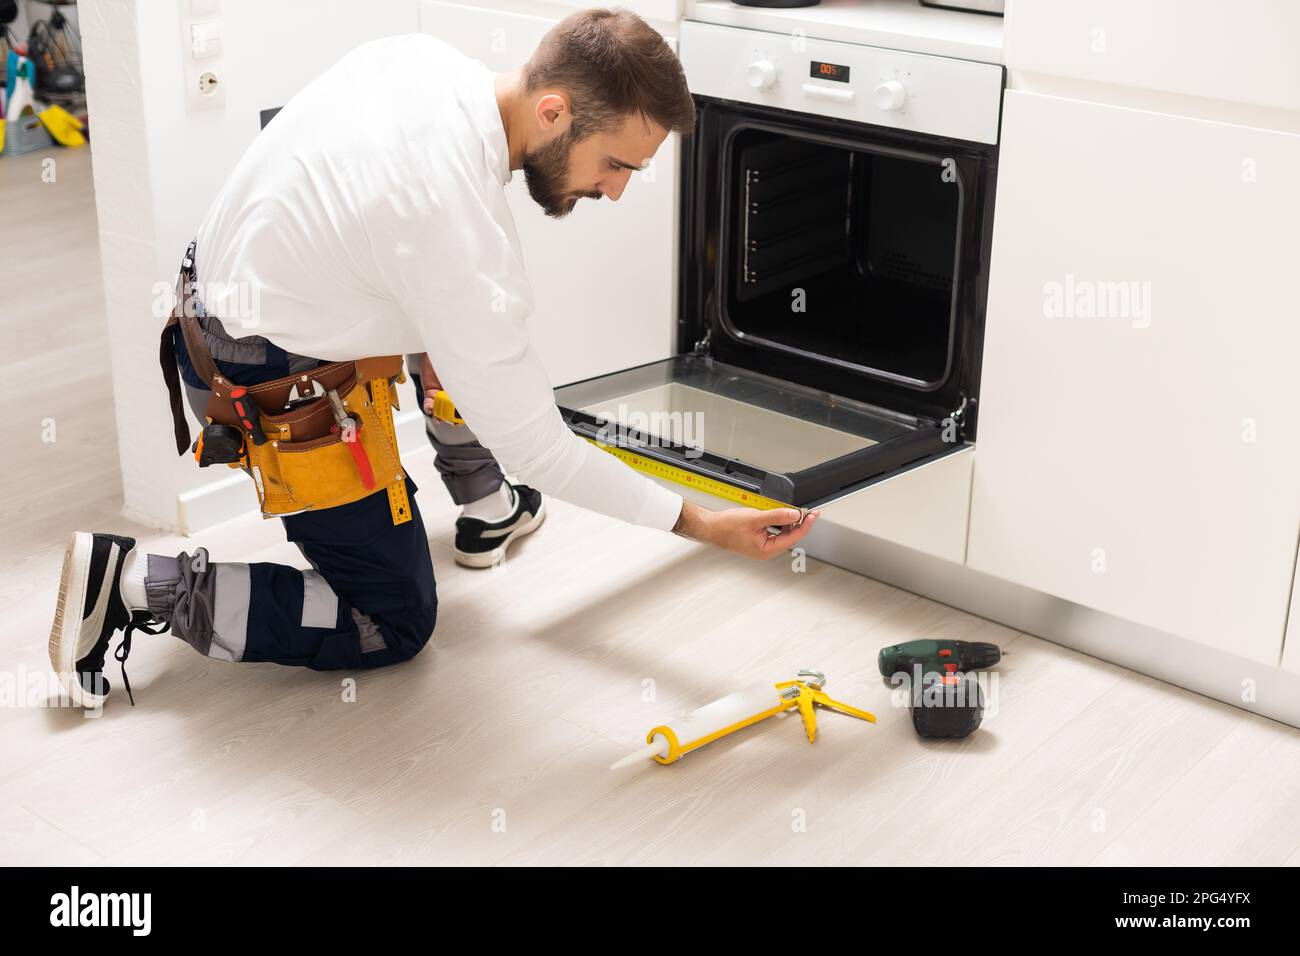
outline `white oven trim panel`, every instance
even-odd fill
[[[804,37],[687,21],[682,24],[679,53],[691,92],[699,95],[848,120],[898,130],[989,144],[998,143],[1003,73],[1001,66]],[[814,60],[849,67],[848,82],[813,78],[809,66]]]

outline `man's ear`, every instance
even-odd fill
[[[563,132],[571,120],[569,105],[565,97],[557,93],[547,93],[538,100],[535,106],[535,115],[540,129],[544,132]]]

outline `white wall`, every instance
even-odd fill
[[[178,527],[177,496],[225,476],[197,469],[192,458],[176,456],[166,393],[158,366],[158,337],[162,321],[152,313],[155,284],[173,282],[183,250],[229,170],[259,131],[259,110],[278,106],[354,46],[379,36],[416,31],[418,24],[416,0],[368,0],[360,17],[358,4],[336,0],[220,0],[227,105],[218,111],[186,112],[183,85],[181,13],[188,0],[80,0],[94,155],[94,172],[126,511],[160,527]]]

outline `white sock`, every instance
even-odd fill
[[[504,520],[512,514],[515,508],[515,496],[509,483],[503,482],[497,490],[484,497],[463,506],[462,517],[472,517],[492,523]]]
[[[121,597],[129,610],[148,610],[145,582],[148,563],[146,555],[137,550],[133,550],[125,558],[121,572],[119,588]]]

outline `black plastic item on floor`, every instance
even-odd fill
[[[985,702],[975,674],[957,674],[942,676],[936,675],[925,682],[920,691],[919,700],[914,701],[911,712],[914,729],[921,737],[940,738],[963,738],[974,732],[981,724]]]

